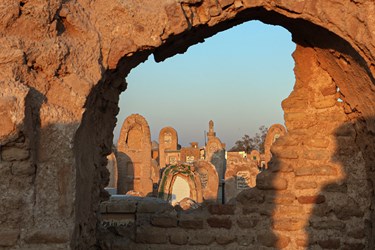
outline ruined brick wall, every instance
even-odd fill
[[[255,229],[242,229],[257,244],[293,248],[298,246],[315,245],[326,248],[374,248],[375,231],[374,214],[370,205],[374,200],[374,148],[375,118],[374,92],[375,59],[374,18],[375,3],[371,0],[341,1],[331,0],[283,1],[263,0],[142,1],[74,0],[28,1],[4,0],[0,2],[0,104],[1,108],[0,155],[1,187],[0,222],[0,246],[7,248],[72,248],[87,249],[96,247],[96,215],[100,201],[106,198],[103,188],[108,183],[108,173],[105,169],[106,157],[111,151],[113,132],[116,121],[119,93],[127,88],[124,79],[128,72],[153,53],[158,61],[186,50],[189,46],[230,27],[254,19],[283,26],[290,31],[298,47],[294,56],[296,63],[296,86],[283,105],[288,135],[274,145],[271,153],[276,157],[269,171],[257,177],[257,189],[246,191],[238,198],[234,215],[230,215],[234,232],[236,217],[241,216],[250,223],[253,216],[260,219]],[[231,230],[219,229],[220,233],[231,235]],[[203,237],[204,230],[196,230]]]

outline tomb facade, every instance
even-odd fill
[[[169,202],[173,205],[181,201],[185,198],[189,198],[200,204],[203,200],[202,190],[200,177],[194,166],[186,164],[177,164],[175,165],[170,165],[164,168],[163,171],[159,186],[158,197]]]
[[[199,160],[200,158],[200,150],[198,147],[198,143],[192,142],[190,147],[182,147],[181,150],[181,159],[180,157],[181,162],[192,163]]]
[[[142,197],[153,193],[153,183],[151,177],[151,142],[150,129],[146,120],[144,117],[138,114],[133,114],[125,119],[121,129],[118,141],[118,179],[118,194],[125,194],[129,191],[138,192]]]
[[[177,149],[178,141],[178,137],[177,132],[174,128],[170,127],[166,127],[162,129],[161,130],[159,134],[159,164],[160,168],[164,168],[166,165],[166,158],[170,158],[166,156],[166,151],[176,151]]]

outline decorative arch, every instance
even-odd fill
[[[158,197],[162,199],[170,202],[172,199],[172,192],[175,181],[178,176],[182,178],[189,184],[190,190],[190,198],[199,203],[203,202],[203,197],[201,184],[199,176],[195,171],[195,169],[193,166],[180,164],[178,165],[171,165],[166,167],[163,172],[159,187]]]

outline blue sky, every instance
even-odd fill
[[[133,69],[127,78],[128,88],[120,97],[120,112],[118,116],[118,123],[114,132],[114,141],[116,145],[123,120],[130,114],[138,113],[144,116],[150,125],[152,140],[157,140],[159,132],[164,126],[172,126],[177,130],[180,144],[186,147],[190,142],[197,141],[201,147],[204,143],[204,131],[208,129],[209,120],[214,120],[217,136],[227,145],[227,149],[233,146],[234,142],[245,134],[254,135],[261,125],[269,126],[275,123],[284,123],[281,101],[289,95],[293,88],[295,80],[293,71],[294,63],[291,55],[295,49],[295,45],[291,40],[291,33],[279,26],[266,25],[258,21],[251,21],[222,32],[208,39],[204,42],[190,47],[187,52],[175,56],[157,64],[152,56],[145,62]]]

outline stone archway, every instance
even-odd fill
[[[1,61],[1,103],[4,117],[2,121],[1,146],[3,178],[23,185],[8,184],[2,195],[5,222],[1,227],[7,246],[20,246],[48,244],[59,247],[86,248],[95,244],[96,213],[99,201],[106,196],[103,190],[108,180],[103,179],[107,154],[111,152],[113,128],[116,122],[119,95],[127,86],[123,80],[130,70],[153,53],[158,61],[184,51],[190,46],[220,31],[249,20],[260,20],[266,23],[281,25],[290,31],[297,46],[294,56],[296,63],[296,87],[283,104],[288,135],[278,140],[271,150],[276,157],[272,171],[259,176],[257,190],[242,194],[238,199],[242,205],[257,191],[260,197],[270,194],[274,203],[270,207],[258,200],[263,209],[273,212],[274,218],[268,223],[276,238],[271,235],[271,241],[263,241],[270,232],[256,236],[259,242],[279,247],[302,247],[308,244],[324,246],[352,247],[356,246],[373,247],[374,234],[373,215],[369,204],[373,195],[373,179],[375,115],[374,94],[375,56],[373,37],[375,22],[371,17],[375,7],[373,1],[351,1],[237,0],[127,1],[67,1],[57,0],[52,3],[13,1],[0,8],[3,17],[0,23],[2,56]],[[318,231],[324,230],[316,226],[328,213],[337,225],[344,221],[356,222],[358,232],[364,232],[359,240],[351,238],[351,231],[327,240]],[[351,206],[343,210],[344,204],[330,203],[336,195]],[[302,216],[281,216],[285,210]],[[355,187],[364,187],[368,195],[360,196],[361,190]],[[285,201],[294,205],[287,208]],[[320,235],[315,240],[309,235]],[[305,224],[312,225],[305,230]]]

